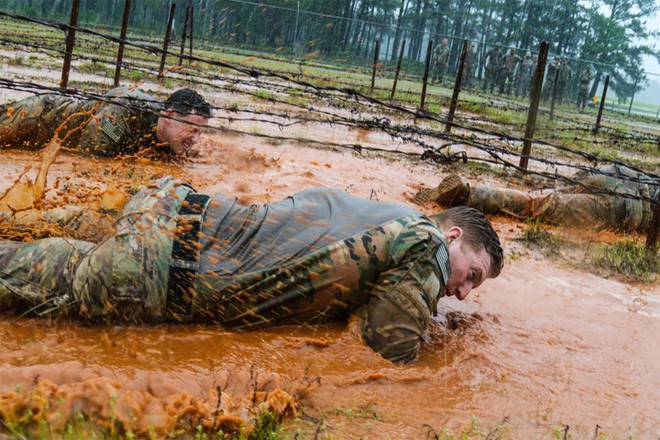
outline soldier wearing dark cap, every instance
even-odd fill
[[[358,199],[339,190],[320,188],[303,191],[275,204],[242,206],[233,198],[220,195],[210,197],[170,178],[164,178],[137,193],[124,208],[113,233],[98,244],[73,239],[49,238],[27,243],[0,240],[0,310],[45,315],[68,315],[99,322],[198,322],[247,329],[283,324],[338,322],[358,313],[364,342],[390,361],[409,361],[416,357],[425,331],[441,297],[454,296],[461,300],[486,279],[498,276],[504,263],[499,238],[488,221],[479,211],[463,207],[448,210],[429,218],[406,206]]]
[[[165,102],[161,102],[133,87],[119,87],[95,99],[85,99],[55,94],[39,94],[14,103],[0,106],[0,147],[11,147],[35,150],[43,147],[54,135],[56,130],[63,124],[62,134],[71,133],[64,142],[64,147],[72,147],[99,156],[114,156],[120,154],[130,154],[149,148],[169,154],[185,155],[191,152],[211,116],[210,106],[201,95],[190,89],[181,89],[172,94]]]

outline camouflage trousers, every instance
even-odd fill
[[[550,223],[568,226],[586,226],[596,229],[619,229],[633,231],[646,231],[651,221],[652,215],[650,203],[646,201],[603,194],[596,194],[581,192],[576,188],[569,191],[548,190],[529,192],[494,187],[487,185],[478,185],[471,188],[467,205],[486,213],[502,213],[522,218],[536,218]],[[619,193],[649,197],[648,189],[642,184],[622,183],[617,179],[604,176],[596,176],[584,180],[585,185],[608,189]]]
[[[186,196],[192,190],[169,177],[162,179],[154,186],[140,191],[128,202],[114,226],[116,232],[97,244],[85,241],[60,238],[49,238],[26,243],[0,240],[0,311],[29,311],[41,315],[60,315],[65,314],[98,321],[157,322],[164,320],[171,253],[177,213]]]
[[[445,74],[446,74],[447,68],[448,67],[446,63],[435,63],[433,66],[433,81],[436,82],[443,82]]]
[[[504,70],[499,74],[499,93],[511,94],[514,76],[512,71]]]
[[[589,87],[588,84],[586,85],[581,84],[578,91],[577,102],[577,106],[580,107],[584,108],[588,102]]]
[[[9,147],[33,150],[42,148],[53,136],[57,128],[66,118],[80,110],[83,102],[74,98],[53,94],[42,94],[33,96],[14,103],[0,106],[0,147]]]
[[[496,68],[491,68],[490,70],[487,66],[484,80],[483,87],[483,91],[489,90],[493,94],[494,89],[498,84],[500,80],[499,78],[500,74]]]

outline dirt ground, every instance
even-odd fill
[[[577,263],[543,256],[524,247],[519,241],[526,224],[503,217],[491,218],[504,243],[506,266],[500,278],[486,282],[463,302],[446,299],[416,362],[402,367],[381,359],[362,344],[354,323],[242,333],[201,326],[90,327],[79,323],[10,317],[0,317],[0,408],[33,404],[37,397],[50,404],[46,423],[57,428],[82,409],[90,419],[116,418],[125,429],[141,433],[188,435],[175,430],[177,418],[187,420],[190,435],[212,410],[222,408],[228,424],[254,418],[254,402],[264,400],[277,409],[295,401],[295,411],[286,412],[283,423],[289,438],[429,438],[445,429],[456,432],[472,429],[472,437],[485,436],[500,425],[508,429],[508,438],[551,438],[566,429],[575,438],[628,438],[648,439],[660,437],[660,376],[656,365],[660,356],[660,285],[630,285],[591,274]],[[311,146],[307,143],[275,141],[254,135],[270,131],[258,122],[229,122],[219,117],[197,147],[201,155],[179,165],[145,158],[135,160],[95,159],[61,151],[47,175],[46,205],[75,204],[94,207],[110,185],[126,194],[158,177],[170,174],[191,183],[199,192],[233,194],[243,203],[267,203],[312,186],[332,186],[364,198],[412,205],[411,198],[420,187],[436,184],[451,168],[393,156]],[[333,125],[300,123],[286,133],[290,136],[404,148],[386,134]],[[40,160],[39,154],[4,149],[0,153],[0,194],[6,190],[31,166],[23,181],[33,179]],[[477,174],[460,165],[451,166],[471,182],[510,183],[504,178]],[[582,234],[589,243],[612,239],[612,234],[559,230],[567,236]],[[239,98],[217,94],[210,98],[215,105]],[[19,98],[20,94],[4,91],[3,100]],[[253,135],[232,133],[225,128],[251,131]],[[243,109],[253,104],[250,98],[240,98]],[[429,214],[440,207],[429,206],[422,209]]]

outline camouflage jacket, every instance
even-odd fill
[[[447,66],[449,59],[450,51],[448,46],[439,45],[434,51],[434,60],[436,65],[441,66]]]
[[[490,72],[495,72],[499,70],[502,65],[503,61],[503,56],[499,48],[495,47],[487,51],[485,55],[487,59],[486,70]]]
[[[42,94],[0,107],[0,146],[33,149],[40,149],[52,138],[60,125],[64,124],[60,133],[61,138],[70,133],[63,146],[79,149],[100,156],[111,156],[119,154],[131,154],[141,149],[156,146],[156,125],[162,105],[150,96],[136,89],[125,87],[121,87],[109,91],[98,100],[92,99],[86,100],[55,94]]]
[[[261,206],[243,206],[224,196],[213,196],[205,214],[199,244],[200,262],[192,289],[192,321],[219,324],[235,328],[255,328],[269,325],[342,321],[354,312],[361,316],[361,328],[366,343],[385,357],[394,361],[409,361],[416,357],[421,340],[450,275],[447,244],[442,233],[430,219],[402,205],[366,201],[332,189],[314,189],[299,193],[280,202]],[[116,225],[117,233],[96,246],[83,242],[68,243],[59,239],[49,239],[32,243],[3,243],[6,258],[0,258],[0,307],[15,309],[17,298],[32,298],[23,305],[33,307],[68,295],[72,301],[68,312],[88,319],[105,321],[158,322],[166,319],[167,288],[177,213],[190,189],[170,179],[162,179],[158,184],[139,192],[130,201]],[[35,261],[43,261],[40,271],[34,272]]]

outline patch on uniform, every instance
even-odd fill
[[[111,139],[115,142],[119,141],[121,137],[121,130],[117,127],[107,118],[103,118],[102,125],[102,131]]]
[[[448,250],[446,246],[441,244],[436,252],[435,257],[436,261],[441,272],[443,277],[443,284],[447,283],[449,279],[450,271],[449,255]]]
[[[440,292],[441,286],[440,282],[435,274],[436,273],[432,273],[427,279],[422,288],[426,296],[425,300],[430,310],[434,309],[430,303],[430,298],[437,298],[438,292]]]

